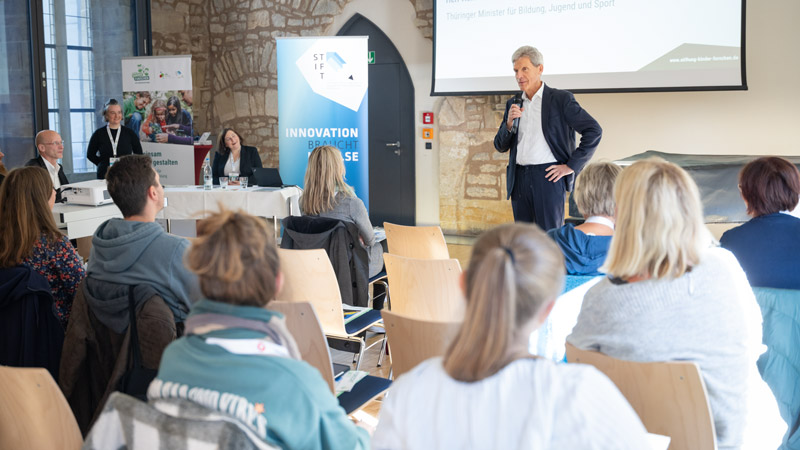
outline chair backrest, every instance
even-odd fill
[[[296,250],[288,249],[278,249],[279,258],[284,281],[283,289],[277,294],[277,300],[292,302],[308,302],[313,305],[325,334],[346,335],[341,298],[338,283],[325,249]]]
[[[392,311],[383,310],[382,315],[391,351],[392,372],[395,378],[410,370],[423,361],[432,357],[444,355],[447,349],[461,327],[461,322],[426,321],[403,316]]]
[[[20,368],[0,366],[0,431],[0,448],[7,449],[40,449],[48,448],[77,449],[81,448],[83,441],[78,425],[66,400],[48,371],[41,368]]]
[[[322,328],[312,305],[308,302],[273,301],[268,304],[267,308],[281,313],[285,316],[287,328],[294,338],[303,360],[307,362],[319,371],[333,393],[334,391],[334,381],[331,358],[327,344]]]
[[[424,259],[408,258],[391,254],[384,254],[385,266],[389,281],[391,310],[396,313],[420,319],[439,321],[459,321],[463,319],[466,304],[460,286],[459,279],[462,271],[458,259]]]
[[[567,361],[593,365],[612,380],[631,405],[638,415],[648,432],[671,437],[669,450],[696,450],[716,449],[715,429],[705,385],[698,367],[696,363],[685,361],[653,362],[635,362],[616,359],[598,352],[581,350],[568,343],[566,349]]]
[[[393,224],[388,222],[384,222],[384,228],[386,236],[389,253],[406,257],[425,259],[450,259],[449,252],[442,232],[440,226],[406,226]]]

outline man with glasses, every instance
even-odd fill
[[[35,136],[35,144],[39,154],[40,155],[26,162],[25,166],[38,166],[46,169],[50,175],[57,194],[56,202],[61,201],[61,187],[69,183],[61,165],[58,161],[63,157],[63,152],[64,148],[62,138],[57,132],[50,130],[42,130]]]

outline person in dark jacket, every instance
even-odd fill
[[[228,177],[232,174],[244,177],[251,177],[255,168],[262,168],[262,162],[256,147],[244,146],[242,137],[235,131],[229,128],[225,128],[220,136],[219,142],[212,166],[212,174],[214,184],[219,184],[219,177]],[[239,184],[238,181],[233,181],[229,184]]]
[[[39,156],[33,158],[26,162],[25,166],[34,166],[43,168],[47,170],[49,174],[56,192],[56,203],[61,201],[61,189],[63,185],[70,184],[61,165],[58,161],[62,159],[64,146],[61,136],[57,132],[50,130],[42,130],[36,136],[35,143]]]
[[[507,190],[512,206],[515,222],[535,222],[543,231],[559,227],[564,223],[564,207],[565,193],[571,190],[574,178],[591,158],[601,139],[602,129],[595,119],[581,107],[570,92],[551,88],[542,82],[543,58],[538,50],[529,46],[524,46],[515,51],[512,57],[516,81],[523,92],[522,98],[508,99],[503,120],[494,139],[495,148],[501,152],[510,151],[507,173]],[[575,146],[575,132],[581,135],[580,144]],[[515,119],[519,119],[518,131],[513,127]]]

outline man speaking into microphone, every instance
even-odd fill
[[[507,189],[516,222],[534,222],[544,231],[563,226],[565,193],[571,190],[576,176],[591,158],[601,139],[602,130],[598,122],[581,107],[570,92],[551,88],[540,79],[543,72],[543,56],[535,47],[524,46],[513,52],[512,59],[516,80],[522,92],[507,102],[504,117],[494,140],[494,147],[501,152],[511,151],[507,168]],[[576,148],[575,132],[581,134],[580,143]]]

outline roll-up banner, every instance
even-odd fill
[[[357,195],[369,209],[368,148],[368,57],[367,36],[359,37],[306,37],[277,39],[277,58],[279,102],[279,160],[281,177],[286,184],[302,185],[309,155],[315,147],[325,145],[336,147],[341,151],[345,164],[347,183],[353,187]]]
[[[151,156],[162,183],[173,185],[195,184],[193,139],[191,55],[174,56],[138,57],[122,58],[123,92],[123,123],[137,134],[140,138],[144,153]]]

